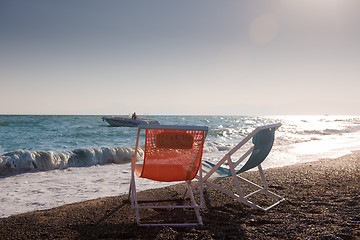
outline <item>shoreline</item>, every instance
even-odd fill
[[[127,201],[127,195],[108,197],[65,205],[51,209],[29,212],[0,219],[0,239],[52,239],[56,238],[65,239],[97,239],[101,238],[122,239],[264,239],[292,239],[296,238],[335,239],[360,239],[360,183],[360,150],[335,159],[324,159],[277,168],[264,169],[271,190],[287,199],[268,212],[254,210],[239,202],[235,201],[218,191],[208,188],[205,194],[205,207],[200,211],[205,226],[192,228],[158,227],[150,228],[137,226],[135,212]],[[143,191],[144,195],[148,192],[167,194],[183,191],[183,186],[178,184],[167,187]],[[155,210],[146,215],[161,221],[160,214]],[[252,180],[257,173],[252,171],[242,174]],[[223,185],[231,185],[231,179],[222,180]],[[183,218],[182,213],[177,216]]]

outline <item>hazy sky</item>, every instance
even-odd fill
[[[0,114],[127,114],[135,111],[139,114],[231,114],[253,115],[276,114],[360,114],[360,0],[200,0],[179,1],[163,0],[126,1],[118,0],[63,0],[59,1],[45,0],[0,0]]]

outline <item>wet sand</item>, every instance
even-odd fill
[[[0,239],[360,239],[360,151],[335,159],[330,159],[279,168],[264,170],[271,190],[287,199],[274,208],[266,212],[251,209],[242,203],[234,200],[215,190],[209,188],[205,192],[205,207],[200,211],[205,226],[193,227],[139,227],[136,223],[135,211],[131,207],[125,195],[98,199],[66,205],[52,209],[27,213],[0,219]],[[142,213],[143,218],[159,222],[168,217],[172,216],[174,221],[194,217],[191,211],[180,211],[173,215],[171,210],[151,210]],[[142,192],[142,194],[163,194],[172,196],[183,191],[184,185],[176,185],[169,187]],[[257,172],[248,172],[242,175],[254,181],[258,178]],[[222,185],[231,187],[231,179],[226,179],[221,182]]]

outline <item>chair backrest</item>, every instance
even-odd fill
[[[245,164],[241,169],[237,171],[237,174],[244,172],[253,168],[257,166],[263,162],[270,152],[273,145],[274,141],[275,128],[269,128],[271,129],[267,129],[261,130],[255,134],[252,140],[254,147],[253,151],[247,162]]]
[[[176,129],[162,125],[157,126],[159,127],[146,128],[144,125],[145,133],[145,138],[144,161],[140,177],[146,178],[158,181],[167,181],[165,182],[177,181],[192,180],[196,175],[201,165],[201,161],[204,143],[207,131],[207,127],[188,127],[184,126],[180,128],[173,127]]]

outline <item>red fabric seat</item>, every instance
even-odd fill
[[[132,161],[132,171],[129,195],[129,199],[131,198],[132,207],[136,210],[137,223],[141,226],[190,226],[203,225],[199,210],[203,205],[202,176],[201,163],[203,147],[208,129],[207,127],[191,126],[186,126],[146,125],[140,125],[138,131],[136,146],[135,155]],[[137,195],[135,175],[140,178],[144,178],[157,181],[165,182],[184,181],[186,188],[185,192],[182,196],[183,200],[188,195],[191,201],[191,205],[144,205],[140,205],[140,203],[148,202],[169,200],[169,198],[143,198],[139,199]],[[148,208],[167,208],[171,209],[178,208],[193,208],[197,219],[197,223],[140,223],[140,209],[146,209]],[[139,139],[143,137],[139,133],[145,129],[145,135],[144,158],[142,164],[136,164],[139,144]],[[200,206],[197,204],[193,194],[191,182],[197,175],[200,180],[200,184],[201,188],[200,193]]]

